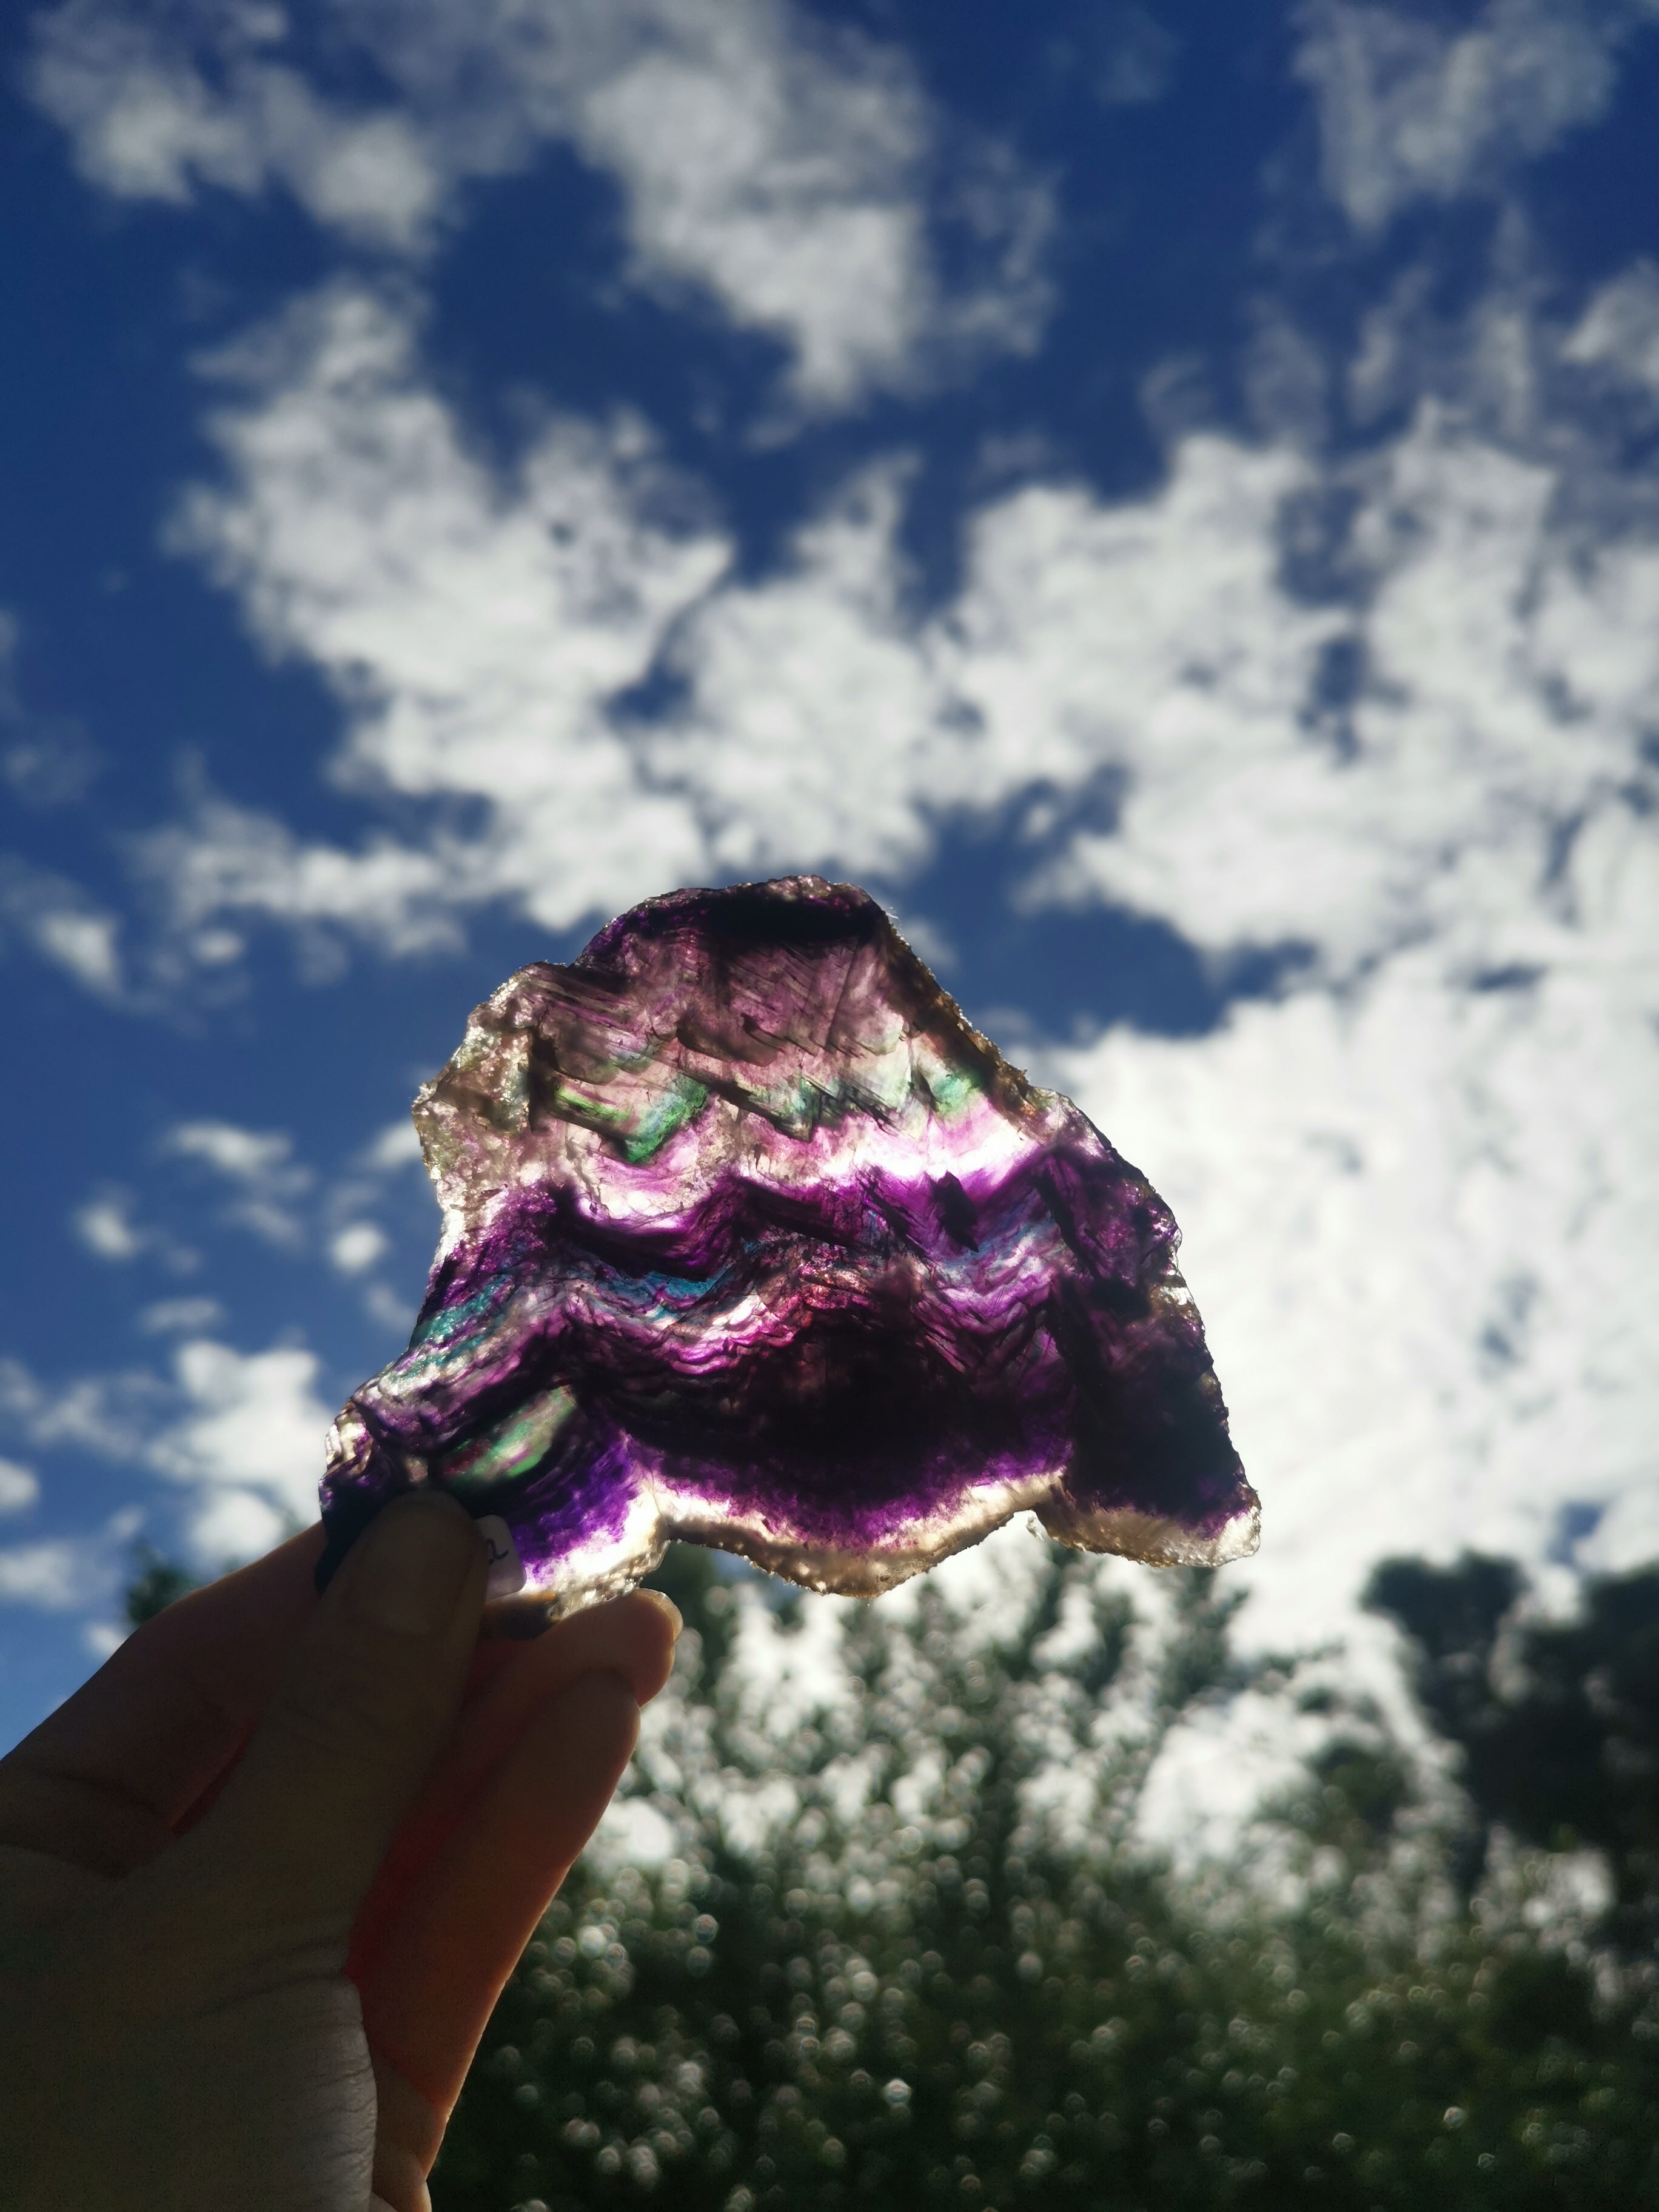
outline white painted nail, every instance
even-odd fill
[[[526,1572],[506,1520],[497,1516],[480,1516],[476,1525],[487,1547],[489,1560],[486,1597],[491,1600],[512,1595],[525,1587]]]

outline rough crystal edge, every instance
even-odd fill
[[[558,1583],[502,1602],[505,1608],[532,1616],[538,1626],[586,1609],[632,1588],[659,1563],[671,1540],[693,1543],[741,1556],[761,1569],[817,1593],[872,1600],[982,1540],[1023,1510],[1037,1510],[1062,1478],[1050,1474],[1022,1481],[984,1486],[975,1493],[972,1507],[945,1528],[925,1521],[875,1549],[836,1546],[778,1535],[762,1526],[726,1519],[719,1508],[699,1497],[659,1495],[650,1535],[630,1529],[628,1551],[599,1572],[582,1570],[576,1558],[561,1562]]]
[[[1050,1536],[1076,1549],[1117,1555],[1157,1567],[1216,1567],[1253,1554],[1260,1548],[1261,1507],[1256,1493],[1247,1487],[1248,1508],[1234,1514],[1214,1535],[1200,1534],[1177,1519],[1149,1514],[1135,1508],[1079,1510],[1063,1497],[1053,1505],[1037,1507],[1038,1516]]]
[[[728,1521],[702,1498],[643,1491],[634,1501],[623,1550],[599,1571],[581,1568],[579,1554],[562,1563],[558,1585],[496,1602],[486,1610],[494,1633],[532,1635],[545,1625],[623,1594],[656,1569],[671,1541],[685,1541],[740,1555],[759,1568],[817,1593],[872,1600],[979,1542],[1023,1510],[1031,1510],[1050,1536],[1074,1549],[1118,1555],[1156,1567],[1215,1567],[1252,1554],[1260,1547],[1261,1508],[1256,1494],[1214,1534],[1200,1534],[1177,1520],[1131,1508],[1078,1510],[1065,1496],[1063,1474],[1051,1472],[1018,1481],[981,1486],[947,1530],[928,1522],[875,1549],[834,1547],[776,1536],[764,1528]]]

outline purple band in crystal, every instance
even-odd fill
[[[1162,1562],[1212,1563],[1255,1548],[1258,1508],[1236,1456],[1198,1315],[1174,1265],[1178,1232],[1164,1204],[1069,1101],[1030,1085],[964,1018],[866,893],[805,878],[659,898],[610,923],[571,965],[526,968],[475,1012],[458,1054],[418,1097],[414,1114],[447,1219],[427,1297],[408,1352],[353,1395],[332,1432],[322,1498],[332,1559],[388,1497],[430,1481],[509,1524],[537,1603],[562,1612],[629,1586],[676,1534],[738,1552],[811,1586],[870,1595],[939,1560],[1027,1506],[1063,1540]]]

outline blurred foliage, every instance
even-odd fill
[[[498,2006],[433,2179],[436,2212],[568,2212],[657,2202],[702,2212],[776,2212],[867,2203],[926,2208],[1273,2206],[1659,2207],[1659,1978],[1629,1915],[1652,1902],[1652,1577],[1591,1585],[1575,1623],[1525,1622],[1521,1577],[1499,1562],[1383,1569],[1372,1595],[1400,1622],[1422,1712],[1442,1747],[1402,1747],[1371,1709],[1284,1660],[1240,1661],[1228,1632],[1238,1599],[1204,1574],[1158,1577],[1132,1606],[1128,1577],[1053,1548],[994,1621],[954,1610],[935,1583],[890,1606],[840,1608],[839,1638],[705,1553],[672,1553],[660,1577],[688,1618],[677,1682],[650,1717],[631,1786],[674,1838],[666,1863],[632,1866],[596,1851],[571,1879]],[[1144,1788],[1170,1733],[1249,1695],[1313,1737],[1294,1788],[1240,1835],[1233,1865],[1180,1875],[1136,1840]],[[1556,1848],[1594,1844],[1613,1862],[1612,1920],[1574,1891]]]
[[[672,1838],[669,1856],[637,1866],[599,1850],[575,1869],[496,2008],[432,2179],[434,2212],[581,2212],[658,2203],[694,2212],[787,2212],[868,2203],[998,2212],[1054,2206],[1156,2212],[1189,2207],[1492,2208],[1492,2212],[1659,2212],[1659,1571],[1588,1582],[1573,1619],[1545,1618],[1508,1561],[1385,1562],[1367,1599],[1397,1624],[1426,1740],[1409,1746],[1317,1662],[1238,1656],[1230,1633],[1240,1596],[1203,1572],[1141,1580],[1050,1547],[990,1620],[954,1608],[935,1582],[893,1605],[822,1611],[717,1554],[675,1547],[656,1577],[687,1619],[674,1685],[652,1711],[628,1788]],[[1148,1778],[1174,1729],[1195,1729],[1243,1696],[1264,1701],[1303,1741],[1295,1784],[1238,1832],[1229,1862],[1182,1872],[1147,1849],[1136,1827]],[[146,1550],[126,1601],[135,1626],[195,1586],[191,1576]]]
[[[129,1626],[135,1630],[199,1586],[198,1578],[150,1547],[142,1543],[134,1547],[134,1577],[125,1590],[124,1609]]]
[[[1404,1559],[1387,1562],[1373,1575],[1367,1601],[1395,1619],[1409,1639],[1415,1692],[1432,1727],[1459,1750],[1475,1843],[1465,1863],[1474,1875],[1484,1869],[1493,1835],[1501,1831],[1559,1851],[1587,1846],[1604,1854],[1615,1890],[1606,1932],[1634,1952],[1650,1949],[1659,1934],[1659,1568],[1588,1583],[1577,1618],[1565,1621],[1527,1617],[1519,1572],[1510,1562],[1470,1555],[1447,1570]]]

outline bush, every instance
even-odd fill
[[[561,2211],[661,2201],[695,2212],[884,2203],[931,2207],[1272,2205],[1556,2208],[1659,2206],[1659,1999],[1648,1956],[1611,1952],[1557,1895],[1558,1863],[1522,1846],[1540,1836],[1471,1758],[1467,1797],[1423,1783],[1371,1711],[1322,1693],[1328,1728],[1297,1791],[1247,1833],[1238,1865],[1183,1879],[1135,1846],[1134,1817],[1148,1772],[1176,1723],[1244,1691],[1292,1704],[1298,1671],[1285,1662],[1241,1665],[1227,1632],[1236,1601],[1206,1575],[1164,1577],[1158,1611],[1137,1613],[1112,1572],[1051,1548],[1005,1621],[988,1632],[927,1583],[901,1605],[846,1610],[839,1656],[805,1706],[757,1680],[796,1650],[833,1650],[799,1598],[769,1612],[757,1581],[733,1584],[705,1553],[673,1554],[666,1577],[689,1620],[680,1679],[653,1713],[632,1785],[676,1836],[665,1866],[579,1868],[501,2001],[433,2180],[436,2212]],[[1519,1575],[1484,1562],[1468,1586],[1413,1612],[1426,1585],[1390,1568],[1376,1594],[1407,1626],[1425,1716],[1457,1742],[1482,1741],[1495,1647],[1522,1593]],[[1587,1656],[1625,1708],[1644,1684],[1644,1601],[1630,1578],[1591,1590],[1579,1628],[1534,1638],[1539,1698],[1592,1695]],[[1650,1829],[1597,1780],[1565,1838],[1626,1852],[1618,1908],[1625,1931]],[[730,1663],[740,1638],[757,1665]]]

